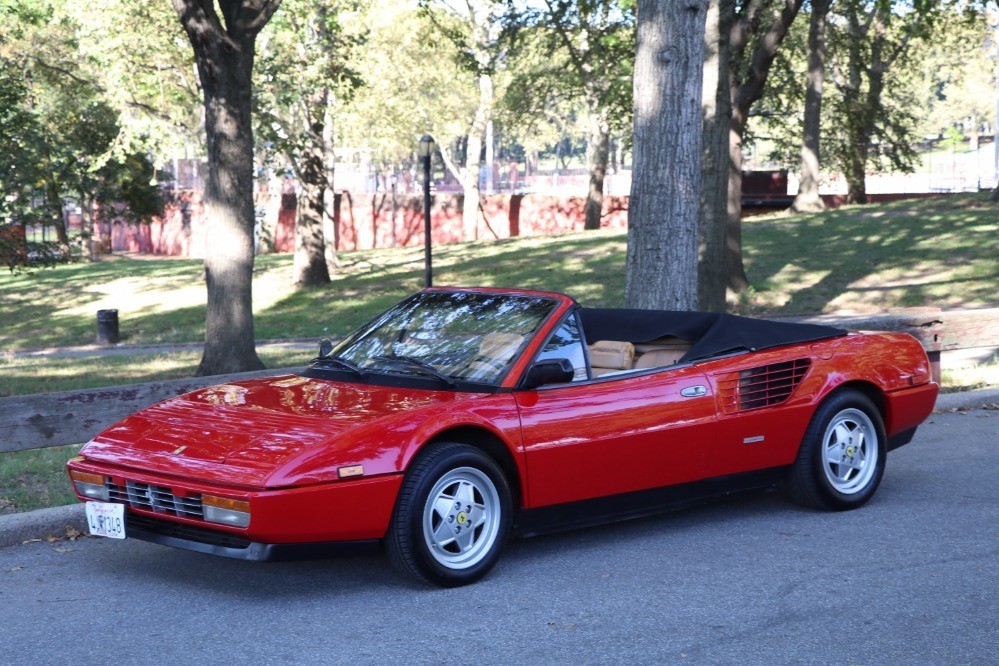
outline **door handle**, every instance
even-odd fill
[[[685,397],[699,397],[707,395],[707,388],[702,385],[694,385],[696,386],[691,386],[681,389],[680,394]]]

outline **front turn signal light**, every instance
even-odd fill
[[[85,498],[103,501],[107,501],[109,498],[108,490],[106,486],[106,478],[99,474],[92,473],[75,470],[69,470],[70,477],[78,494]]]
[[[250,522],[250,505],[248,501],[203,494],[202,499],[203,517],[208,522],[237,527],[247,527]]]

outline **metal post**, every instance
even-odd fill
[[[994,139],[993,143],[994,155],[994,174],[996,178],[996,187],[999,188],[999,11],[997,11],[995,17],[996,21],[994,38],[996,49],[996,114],[994,126]]]
[[[431,162],[434,143],[432,138],[428,135],[424,135],[420,142],[420,154],[423,164],[424,177],[423,181],[425,241],[425,287],[432,287],[432,255],[431,232],[431,200],[430,196],[431,170]]]

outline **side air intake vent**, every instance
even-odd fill
[[[778,404],[787,400],[806,374],[811,364],[810,359],[796,359],[796,360],[763,366],[729,374],[719,382],[723,411],[730,412],[749,410]]]

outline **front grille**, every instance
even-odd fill
[[[753,368],[730,374],[719,381],[719,385],[723,410],[728,413],[776,405],[788,400],[807,372],[811,363],[809,359],[796,359],[796,360]]]
[[[169,488],[136,482],[131,480],[126,480],[125,487],[118,485],[109,478],[106,484],[110,500],[123,503],[131,507],[151,511],[162,514],[198,519],[203,519],[202,499],[200,494],[194,494],[186,496],[175,495]]]
[[[127,513],[126,535],[131,528],[140,529],[158,535],[186,540],[221,547],[243,549],[247,548],[252,544],[249,540],[234,535],[200,527],[158,519],[152,516],[133,513]]]

